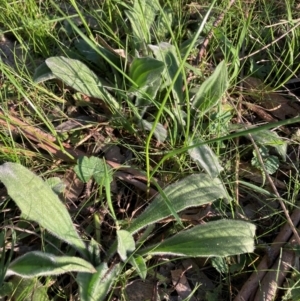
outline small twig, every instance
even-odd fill
[[[295,263],[295,251],[288,249],[281,249],[281,252],[277,259],[271,268],[267,273],[261,282],[260,287],[257,291],[255,297],[253,301],[258,301],[262,300],[267,301],[271,301],[275,299],[278,289],[282,284],[286,278],[289,271]],[[293,243],[294,236],[290,239],[290,243]]]
[[[239,174],[240,160],[240,156],[239,151],[236,152],[235,172],[235,195],[236,203],[239,204]],[[240,92],[238,100],[237,109],[236,107],[237,119],[237,124],[242,123],[242,113],[241,115],[242,107],[242,97],[243,85],[243,81],[241,81],[238,88]],[[238,150],[239,146],[240,142],[240,137],[235,138],[235,142],[237,150]],[[244,55],[245,49],[245,44],[244,41],[241,50],[241,54]],[[242,67],[241,72],[241,78],[244,78],[244,67]]]
[[[255,270],[244,284],[242,288],[239,292],[237,296],[235,297],[234,301],[248,301],[251,295],[256,292],[258,286],[260,282],[263,278],[279,254],[280,250],[289,239],[292,233],[292,231],[289,223],[286,223],[282,228],[279,234],[278,234],[270,248],[269,252],[263,258],[259,264],[255,269]],[[296,226],[300,221],[300,209],[295,209],[291,216],[292,223]],[[273,254],[271,260],[268,254]]]
[[[203,42],[201,46],[195,61],[195,65],[198,65],[202,58],[205,52],[209,42],[211,40],[213,33],[213,29],[217,27],[222,21],[224,17],[226,12],[230,9],[230,7],[234,4],[235,0],[231,0],[229,4],[227,9],[220,14],[215,21],[212,28]]]
[[[276,43],[298,27],[299,27],[300,23],[299,21],[296,25],[291,28],[286,32],[271,42],[260,49],[251,53],[251,54],[245,56],[238,59],[241,61],[249,58],[264,50],[268,48],[274,44]]]
[[[300,238],[296,228],[295,227],[289,215],[289,213],[283,201],[283,200],[278,192],[278,191],[271,177],[267,171],[265,167],[264,163],[258,148],[251,134],[248,134],[249,137],[254,147],[257,154],[257,157],[259,161],[267,179],[267,180],[276,196],[277,196],[279,203],[282,209],[283,210],[289,224],[295,236],[296,242],[297,240],[298,245],[300,245]]]
[[[151,197],[155,196],[158,192],[154,189],[150,187],[147,187],[147,184],[144,183],[130,174],[121,171],[117,171],[114,175],[121,180],[131,184],[143,191],[148,193],[150,197]]]

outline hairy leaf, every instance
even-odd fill
[[[213,179],[209,176],[205,174],[196,174],[189,176],[180,181],[170,185],[164,189],[164,193],[173,207],[175,212],[179,212],[187,208],[199,206],[212,202],[220,198],[227,198],[226,190],[220,180],[216,178]],[[158,195],[144,211],[137,218],[133,220],[127,231],[134,233],[147,226],[165,218],[171,215],[171,212],[162,195]]]
[[[147,267],[145,261],[143,257],[139,255],[134,255],[129,258],[129,262],[136,270],[138,274],[141,278],[141,279],[145,280],[147,275]]]
[[[133,39],[135,43],[135,47],[138,51],[144,48],[145,42],[148,43],[151,41],[151,34],[150,32],[151,26],[155,19],[158,9],[158,5],[156,1],[140,0],[135,0],[133,5],[130,9],[125,11],[126,15],[130,21],[133,33]]]
[[[284,141],[276,132],[268,130],[261,130],[254,133],[252,133],[252,136],[255,141],[260,145],[265,146],[269,146],[274,147],[276,151],[281,157],[284,162],[286,160],[287,146],[287,142]]]
[[[220,220],[201,225],[196,226],[188,230],[179,233],[167,239],[156,245],[145,248],[138,251],[141,255],[145,254],[160,255],[170,255],[196,257],[223,256],[237,255],[238,254],[253,252],[254,248],[255,225],[247,222],[235,220]]]
[[[153,133],[158,142],[163,143],[167,137],[167,131],[163,126],[161,123],[158,123],[155,128],[154,133]],[[153,126],[153,122],[150,122],[144,119],[142,119],[140,123],[141,127],[146,130],[151,131],[151,130]]]
[[[41,65],[37,67],[33,76],[33,79],[35,83],[39,83],[52,79],[56,78],[56,77],[52,72],[50,68],[48,67],[46,63],[42,63]]]
[[[164,63],[166,67],[163,73],[164,78],[167,86],[171,85],[179,68],[180,62],[179,64],[178,55],[174,46],[166,42],[162,42],[157,45],[150,45],[148,46],[153,52],[156,58]],[[174,83],[172,87],[172,92],[174,97],[178,103],[183,103],[183,91],[182,93],[183,80],[182,73],[179,74]]]
[[[42,179],[26,168],[19,164],[9,162],[0,166],[0,179],[7,189],[9,195],[16,203],[21,210],[23,218],[34,221],[57,237],[73,246],[84,255],[87,255],[85,245],[77,233],[67,210],[58,197],[53,191],[50,186],[45,183]]]
[[[77,278],[77,282],[79,286],[80,296],[80,301],[100,301],[104,300],[110,289],[116,277],[120,272],[121,268],[120,264],[115,264],[112,268],[108,268],[107,263],[102,263],[96,268],[97,272],[95,274],[83,273],[78,273]]]
[[[136,84],[138,88],[132,87],[133,91],[137,89],[143,88],[150,85],[151,84],[156,81],[158,77],[160,77],[165,67],[164,65],[165,64],[160,61],[150,57],[145,57],[141,58],[135,58],[132,63],[130,68],[129,75],[131,78]]]
[[[154,105],[153,104],[161,83],[161,78],[159,75],[156,80],[147,86],[134,92],[134,95],[136,95],[135,105],[139,113],[141,119],[147,110],[150,104]]]
[[[131,253],[135,250],[135,242],[133,238],[132,234],[125,230],[119,230],[117,231],[118,249],[118,254],[119,254],[122,261],[124,261],[127,259],[127,255]]]
[[[223,169],[223,168],[219,163],[218,159],[216,155],[211,148],[207,145],[202,145],[198,146],[195,146],[195,147],[188,150],[188,152],[192,159],[202,168],[213,178],[217,177]],[[195,145],[200,142],[203,142],[199,139],[197,139],[190,142],[189,146]]]
[[[71,272],[82,272],[95,273],[96,271],[94,267],[90,263],[79,257],[63,256],[56,256],[52,254],[37,251],[33,251],[19,257],[10,263],[6,276],[16,275],[20,276],[24,278],[29,278],[39,276],[59,275],[64,273]]]
[[[208,111],[214,106],[216,105],[226,91],[228,84],[228,80],[227,69],[225,61],[222,61],[216,68],[211,76],[204,81],[195,95],[192,103],[192,107],[194,111],[198,111],[200,115],[204,114]]]
[[[85,156],[77,160],[77,164],[74,169],[76,173],[80,180],[86,183],[93,177],[95,180],[99,185],[104,183],[105,173],[105,164],[106,164],[103,160],[103,159],[92,156],[90,158]],[[106,168],[110,169],[110,166]]]
[[[48,301],[50,300],[47,294],[47,290],[48,288],[47,286],[42,284],[37,278],[22,278],[18,276],[14,276],[10,278],[8,283],[12,285],[11,289],[12,289],[10,293],[6,295],[9,296],[9,300],[13,300],[32,301]],[[3,291],[1,286],[1,295],[3,295]]]
[[[106,91],[101,81],[93,71],[88,68],[85,64],[78,60],[59,56],[57,57],[52,57],[48,58],[45,62],[56,78],[60,79],[62,81],[67,85],[80,92],[86,95],[104,100],[109,104],[116,109],[119,109],[119,104],[108,91]]]

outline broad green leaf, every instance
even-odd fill
[[[216,155],[211,148],[207,145],[203,145],[199,146],[195,146],[195,147],[188,150],[189,155],[191,156],[192,160],[196,162],[198,166],[202,168],[213,178],[217,177],[223,169],[219,163],[219,161]],[[196,145],[200,142],[202,142],[201,139],[197,139],[190,142],[188,146]]]
[[[93,156],[91,157],[83,156],[77,160],[77,164],[74,168],[74,170],[76,174],[82,182],[86,183],[93,177],[96,172],[104,173],[104,163],[102,159]]]
[[[162,124],[158,123],[155,129],[154,133],[153,133],[158,142],[163,143],[167,137],[167,131],[163,126]],[[153,122],[150,122],[142,118],[141,123],[142,128],[148,130],[146,131],[151,131],[151,130],[153,126]]]
[[[82,157],[77,160],[77,164],[74,168],[75,173],[76,173],[80,180],[86,183],[93,177],[94,177],[95,181],[100,185],[104,183],[105,171],[105,166],[103,165],[107,164],[103,161],[103,159],[96,157],[93,156],[89,158],[90,157],[83,156],[85,157]],[[109,167],[106,168],[110,169]]]
[[[64,273],[71,272],[82,272],[95,273],[96,271],[94,267],[90,263],[79,257],[63,256],[56,256],[49,253],[45,253],[37,251],[32,251],[34,252],[29,252],[24,255],[19,257],[10,263],[7,271],[6,276],[16,275],[20,276],[24,278],[29,278],[39,276],[59,275]]]
[[[166,196],[169,200],[175,212],[179,212],[187,208],[199,206],[209,203],[221,198],[226,198],[228,197],[225,189],[221,181],[217,178],[212,179],[211,177],[205,174],[194,174],[189,176],[188,176],[180,181],[170,185],[163,190]],[[147,226],[155,223],[171,215],[171,213],[164,199],[161,195],[158,195],[151,203],[137,218],[133,220],[127,231],[131,232],[132,234]]]
[[[117,276],[121,272],[121,268],[120,264],[115,264],[112,268],[108,268],[107,263],[102,263],[96,268],[97,272],[95,274],[83,273],[78,273],[76,280],[79,286],[80,298],[81,301],[100,301],[104,300]]]
[[[143,34],[149,34],[150,28],[157,15],[157,13],[159,9],[159,4],[157,1],[141,0],[134,0],[133,10],[136,14],[137,15],[140,22],[140,24],[137,24],[136,19],[135,22],[137,26],[142,26],[144,31]]]
[[[134,82],[136,83],[137,87],[132,87],[132,91],[143,88],[150,85],[151,84],[156,81],[158,77],[160,77],[165,67],[164,65],[165,64],[160,61],[150,57],[145,57],[141,58],[135,58],[132,63],[130,67],[129,75]]]
[[[170,255],[196,257],[227,256],[253,252],[254,246],[255,225],[247,222],[235,220],[218,220],[220,221],[209,222],[206,224],[196,226],[188,230],[180,232],[156,245],[139,250],[137,253],[141,254],[158,255]]]
[[[33,79],[35,83],[39,83],[52,79],[56,78],[56,77],[52,72],[50,68],[49,68],[45,62],[43,63],[37,67],[33,76]]]
[[[273,174],[278,170],[279,166],[280,165],[279,160],[277,156],[270,155],[269,157],[264,160],[264,165],[266,170],[268,174],[272,175]]]
[[[141,279],[145,280],[147,275],[147,267],[144,259],[142,256],[138,255],[135,254],[129,258],[129,262],[136,270]]]
[[[140,25],[141,22],[138,19],[138,15],[132,10],[126,10],[125,13],[130,22],[133,31],[133,35],[132,40],[134,45],[133,46],[137,51],[141,51],[145,52],[146,48],[146,43],[144,42],[150,41],[150,37],[149,32],[146,34],[144,34],[143,29]]]
[[[225,61],[222,61],[216,68],[211,76],[204,81],[200,87],[197,93],[196,93],[192,102],[192,107],[194,111],[199,112],[200,115],[203,115],[219,102],[221,98],[227,90],[228,82],[228,78],[227,69]]]
[[[125,230],[118,230],[117,232],[118,250],[118,254],[119,254],[122,261],[126,261],[127,257],[127,255],[130,255],[135,249],[135,242],[131,233]]]
[[[81,61],[60,56],[58,57],[51,57],[46,60],[45,63],[55,76],[61,80],[69,86],[73,87],[74,89],[83,93],[89,96],[98,97],[102,98],[99,88],[99,80],[98,76],[83,63]]]
[[[165,42],[161,42],[160,44],[156,45],[148,45],[154,54],[156,58],[164,63],[166,67],[162,75],[163,75],[167,86],[171,85],[179,68],[180,63],[178,59],[178,55],[174,46],[170,44]],[[183,82],[182,73],[180,73],[176,79],[172,87],[173,98],[174,97],[178,103],[183,103],[183,91],[182,93]]]
[[[98,243],[92,236],[87,244],[87,246],[90,256],[87,260],[95,266],[98,266],[101,262],[101,258],[100,253],[101,247],[99,243]],[[97,227],[100,229],[100,226]]]
[[[15,291],[15,288],[13,284],[14,283],[1,281],[2,285],[0,287],[0,297],[7,297],[5,296],[11,297],[14,291]]]
[[[287,146],[287,142],[284,141],[276,132],[268,130],[261,130],[251,134],[256,143],[263,146],[269,146],[274,147],[277,152],[281,157],[283,161],[286,161]]]
[[[47,65],[54,75],[59,79],[69,86],[78,91],[86,95],[104,100],[115,109],[119,109],[119,104],[108,91],[106,91],[103,85],[100,80],[94,72],[88,68],[85,64],[78,60],[60,56],[58,57],[50,57],[45,61]]]
[[[42,227],[46,229],[54,235],[73,246],[86,257],[87,253],[84,242],[81,239],[76,231],[69,214],[66,208],[59,199],[57,195],[53,191],[42,179],[26,168],[19,164],[9,162],[0,166],[0,181],[6,186],[9,195],[16,203],[21,210],[23,218],[37,222]]]

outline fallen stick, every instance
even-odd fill
[[[231,0],[226,10],[221,13],[214,22],[212,28],[204,40],[201,46],[195,61],[195,65],[197,65],[200,63],[205,52],[209,42],[211,39],[213,35],[213,31],[222,21],[225,15],[225,14],[235,2],[237,0]]]
[[[259,265],[255,269],[238,294],[233,301],[249,301],[249,299],[256,291],[259,284],[279,254],[280,250],[287,241],[288,241],[292,234],[292,230],[289,224],[290,223],[286,223],[280,232],[275,239],[274,242],[270,248],[270,252],[264,256]],[[295,227],[300,221],[300,209],[295,209],[291,216],[291,219]]]
[[[255,297],[252,301],[262,301],[260,300],[269,301],[274,301],[279,287],[283,285],[282,284],[292,266],[294,265],[295,259],[295,251],[287,249],[282,249],[282,252],[275,262],[271,268],[267,273],[263,279],[260,286],[257,291]]]

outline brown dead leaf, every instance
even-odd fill
[[[280,272],[280,268],[276,267],[273,270],[271,267],[278,256],[284,248],[283,248],[286,243],[290,238],[292,234],[292,229],[289,223],[286,223],[282,228],[272,243],[268,246],[268,252],[264,256],[260,262],[256,267],[254,271],[248,279],[249,280],[245,281],[243,287],[239,291],[237,295],[234,300],[235,301],[249,300],[251,296],[255,293],[258,287],[261,283],[261,281],[268,272],[269,271],[273,271]],[[300,220],[300,210],[296,208],[290,217],[294,225],[297,226]],[[276,274],[276,279],[278,276]]]
[[[248,102],[242,102],[249,110],[255,113],[263,120],[267,122],[275,122],[279,120],[275,118],[263,108],[262,107],[252,103]],[[282,127],[280,127],[280,130],[284,132],[285,134],[290,135],[291,133],[288,128]]]
[[[86,153],[74,148],[67,143],[61,143],[61,146],[57,144],[56,138],[40,129],[25,122],[19,119],[16,113],[12,113],[17,117],[11,115],[7,117],[0,109],[0,125],[7,126],[8,122],[6,121],[9,119],[10,130],[18,132],[23,133],[25,137],[37,147],[47,151],[50,154],[57,159],[59,159],[68,162],[74,162],[78,158],[86,155]],[[144,191],[148,191],[151,196],[155,195],[157,192],[156,190],[150,187],[150,190],[147,185],[147,178],[144,173],[138,170],[133,168],[120,165],[119,163],[108,160],[105,161],[113,168],[120,169],[121,173],[116,174],[117,177],[138,187]],[[162,188],[163,187],[163,183],[158,182]],[[116,157],[116,153],[112,155]]]
[[[67,202],[71,202],[73,204],[77,201],[82,192],[84,188],[84,183],[78,179],[74,171],[75,170],[69,170],[65,173],[63,181],[66,185],[66,188],[64,193],[64,197]]]
[[[261,171],[251,165],[250,163],[246,162],[240,162],[239,171],[239,177],[241,178],[245,178],[261,185],[265,182],[264,181]],[[278,189],[286,189],[286,185],[280,180],[275,178],[276,177],[271,176],[272,179],[275,185]]]
[[[182,265],[185,270],[187,270],[186,274],[189,280],[189,281],[194,287],[200,284],[201,284],[197,291],[197,296],[196,296],[198,301],[203,301],[207,300],[206,296],[208,291],[212,291],[212,290],[216,289],[216,286],[211,279],[208,278],[202,269],[200,269],[198,265],[194,259],[190,258],[189,258],[182,261]]]
[[[141,281],[143,280],[136,280],[126,286],[126,289],[125,289],[127,297],[127,300],[133,301],[150,300],[148,301],[153,300],[153,295],[156,291],[156,295],[154,300],[160,300],[160,298],[158,294],[159,288],[156,290],[155,288],[156,284],[149,280]]]
[[[125,158],[124,155],[121,154],[121,151],[119,146],[111,144],[112,145],[106,145],[108,146],[104,147],[105,159],[111,161],[118,163],[123,163],[125,162]]]
[[[68,162],[72,162],[76,158],[83,155],[83,153],[73,148],[67,143],[62,143],[61,146],[56,144],[56,139],[52,135],[47,133],[42,130],[27,123],[21,120],[20,120],[18,116],[15,117],[11,115],[7,116],[0,111],[0,124],[7,126],[8,122],[10,126],[10,130],[19,132],[24,134],[27,139],[33,142],[38,147],[45,150],[53,156],[57,158]]]
[[[279,121],[276,119],[267,112],[266,111],[265,109],[260,106],[257,105],[249,102],[243,102],[243,106],[244,105],[251,111],[255,113],[263,120],[267,122],[274,122]]]
[[[262,81],[256,78],[252,77],[247,77],[249,78],[244,79],[243,83],[245,88],[250,92],[249,96],[255,101],[255,103],[262,107],[269,112],[275,117],[281,120],[283,120],[289,117],[295,117],[299,115],[300,109],[300,105],[294,103],[289,99],[277,93],[270,91],[270,88],[265,85]]]
[[[180,298],[180,300],[184,300],[184,299],[188,298],[192,291],[190,286],[185,275],[185,273],[182,269],[178,269],[176,270],[172,270],[171,273],[172,278],[172,282],[174,286],[176,291],[178,294]],[[196,300],[194,296],[193,296],[189,298],[189,300],[194,301]]]

